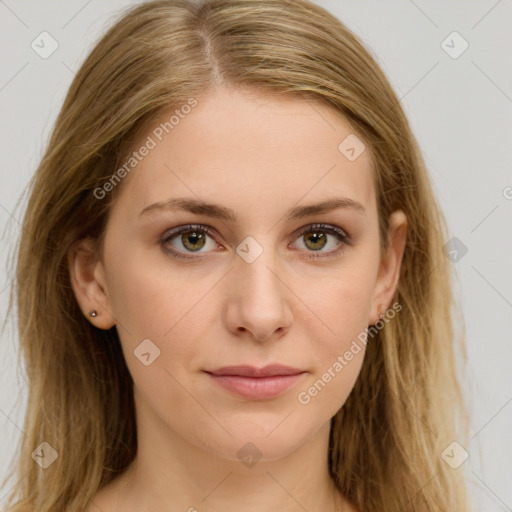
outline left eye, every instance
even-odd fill
[[[214,239],[213,231],[209,227],[200,225],[190,225],[180,227],[166,234],[164,238],[161,242],[166,251],[173,256],[180,258],[191,258],[193,253],[200,253],[211,252],[207,249],[214,249],[217,245]],[[320,224],[316,224],[307,226],[300,231],[296,240],[300,240],[302,246],[308,253],[321,253],[308,255],[309,258],[328,256],[338,252],[346,245],[350,244],[350,240],[349,235],[339,228],[335,226]],[[328,237],[335,237],[337,241],[331,241]],[[330,245],[333,246],[330,250],[323,250]]]
[[[320,252],[320,255],[314,254],[309,255],[310,258],[328,256],[341,250],[344,245],[348,245],[350,242],[349,236],[344,231],[337,227],[323,224],[316,224],[308,226],[301,231],[298,238],[302,243],[303,247],[310,250],[306,252]],[[329,246],[330,241],[328,236],[334,236],[338,241],[331,243],[331,250],[322,251],[324,248]]]

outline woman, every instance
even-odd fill
[[[144,3],[126,12],[91,52],[72,83],[45,154],[33,180],[18,253],[17,284],[20,337],[29,379],[29,402],[18,468],[20,481],[10,498],[11,510],[67,511],[210,510],[468,511],[463,477],[441,457],[454,440],[464,445],[466,418],[456,371],[449,266],[442,252],[446,229],[417,144],[395,94],[373,58],[349,30],[325,10],[305,0],[224,0],[202,1],[168,0]]]

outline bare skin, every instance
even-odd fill
[[[390,217],[389,249],[381,260],[376,199],[369,150],[351,162],[337,147],[353,130],[341,116],[323,104],[282,97],[272,98],[253,91],[220,89],[209,94],[151,151],[124,180],[107,225],[103,252],[95,251],[94,243],[84,241],[70,252],[69,261],[74,292],[84,313],[96,308],[98,316],[89,320],[102,330],[117,325],[126,362],[133,377],[137,417],[138,453],[129,470],[93,496],[85,512],[196,511],[358,511],[335,488],[328,472],[327,455],[331,419],[344,404],[358,378],[366,347],[360,342],[357,354],[352,343],[365,328],[378,320],[379,313],[390,307],[397,284],[406,235],[406,216],[399,210]],[[273,363],[296,367],[304,372],[292,387],[272,398],[250,400],[220,386],[204,371],[241,363],[261,367]],[[237,220],[218,219],[206,211],[199,213],[152,208],[141,215],[143,208],[179,196],[232,208]],[[285,215],[294,207],[319,203],[332,198],[348,198],[353,202],[331,211],[290,219]],[[331,367],[331,379],[320,392],[308,393],[310,387]],[[134,354],[143,340],[150,339],[148,365]],[[349,350],[353,354],[340,371],[333,372],[333,364]],[[320,223],[340,229],[348,238],[316,226],[303,233],[301,229]],[[195,227],[169,238],[171,229],[191,224]],[[249,263],[236,248],[245,248],[247,254],[258,256]],[[199,227],[210,226],[210,233],[197,237]],[[311,398],[307,404],[298,399],[300,393]],[[251,465],[243,455],[254,457]],[[144,143],[151,129],[136,147]]]

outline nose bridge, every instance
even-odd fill
[[[251,236],[246,237],[237,248],[237,253],[239,258],[236,264],[236,278],[240,280],[245,291],[244,296],[249,296],[254,299],[268,302],[270,300],[281,300],[282,290],[282,284],[276,275],[280,272],[277,267],[281,268],[277,259],[272,236],[267,234],[266,236],[259,235],[257,240]]]
[[[234,286],[230,306],[230,317],[231,328],[249,330],[257,339],[262,339],[272,335],[277,329],[287,327],[291,320],[291,313],[288,301],[287,289],[282,271],[283,267],[276,256],[273,239],[270,235],[256,237],[248,236],[237,247],[237,259],[231,277]]]

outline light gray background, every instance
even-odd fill
[[[468,459],[461,468],[469,475],[476,510],[495,511],[512,511],[512,342],[510,331],[512,312],[512,129],[512,0],[451,1],[403,0],[317,0],[363,39],[389,78],[399,97],[421,146],[451,231],[469,250],[454,264],[459,277],[459,297],[467,322],[469,369],[466,387],[472,420]],[[5,318],[9,288],[14,274],[4,266],[19,234],[22,209],[15,210],[15,204],[34,171],[73,75],[97,38],[110,23],[117,10],[133,3],[126,0],[18,1],[0,0],[0,108],[1,112],[0,207],[1,253],[0,288],[0,321]],[[26,400],[25,387],[16,362],[17,348],[15,330],[11,322],[0,341],[0,479],[5,476],[17,443],[23,435],[22,422]],[[42,59],[30,46],[42,31],[48,31],[60,46],[48,59]],[[469,43],[468,49],[454,60],[440,45],[455,30]],[[461,48],[461,40],[448,41],[455,51]],[[0,490],[0,505],[12,484]]]

